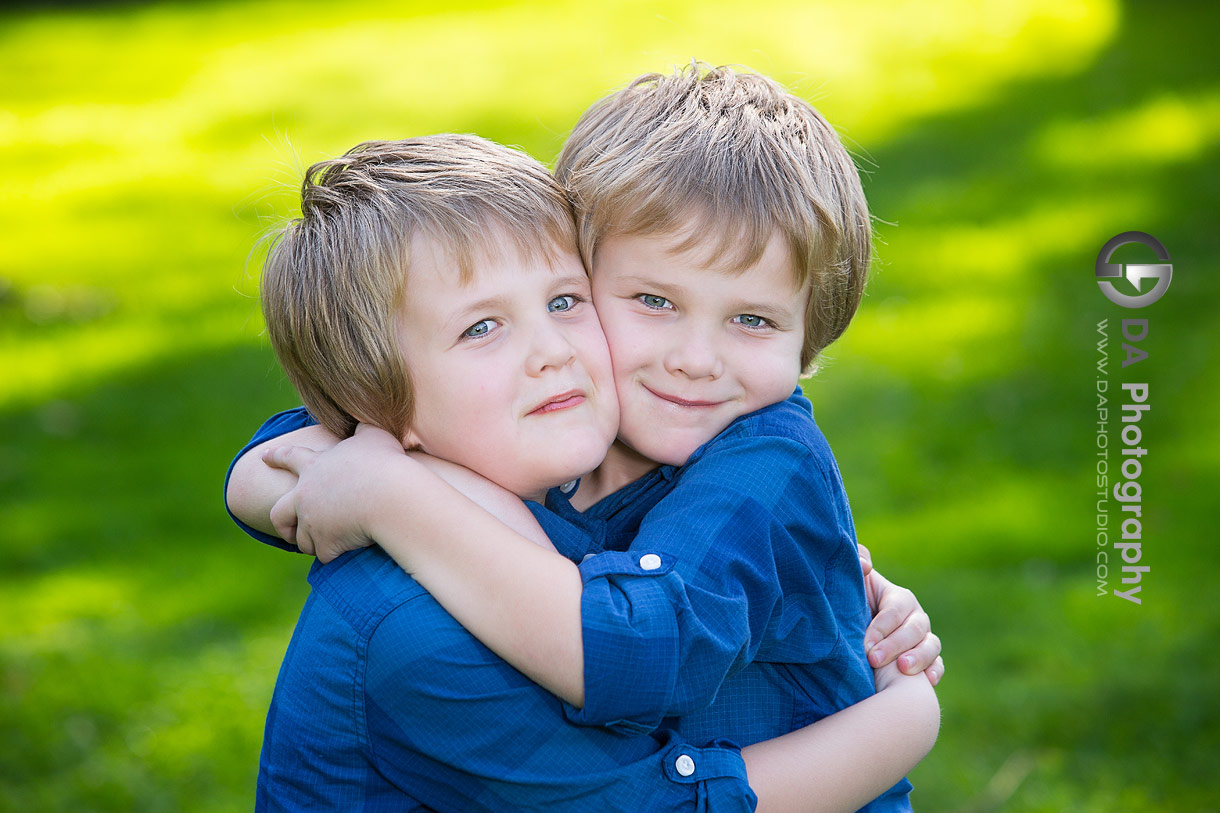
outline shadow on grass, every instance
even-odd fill
[[[8,620],[0,637],[0,678],[6,702],[0,708],[0,795],[5,809],[239,809],[249,807],[263,719],[280,658],[304,596],[307,560],[257,545],[240,534],[222,513],[221,482],[228,459],[271,410],[292,404],[293,397],[265,349],[245,348],[192,358],[118,377],[91,391],[68,394],[54,405],[0,417],[0,435],[21,440],[4,451],[3,476],[5,539],[0,558],[5,577],[0,609]]]

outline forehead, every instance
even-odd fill
[[[433,318],[443,318],[443,312],[462,309],[474,302],[495,296],[502,304],[523,297],[531,297],[561,281],[566,285],[588,287],[588,276],[573,246],[567,249],[544,242],[532,247],[520,246],[506,235],[489,235],[465,258],[466,268],[462,267],[463,259],[453,247],[440,240],[421,235],[412,239],[408,251],[408,261],[403,290],[403,306],[407,313],[417,317],[426,311]]]
[[[662,283],[668,278],[685,277],[692,274],[714,274],[721,277],[740,278],[744,284],[756,285],[760,283],[777,293],[796,294],[806,287],[798,272],[791,247],[778,229],[773,229],[755,258],[744,256],[742,251],[726,250],[723,233],[709,234],[700,222],[672,232],[653,234],[620,234],[605,239],[598,248],[592,271],[595,280],[600,276],[629,274]]]
[[[574,241],[557,241],[540,228],[536,233],[520,234],[499,224],[470,227],[478,235],[450,238],[422,230],[412,236],[407,247],[407,284],[411,283],[412,278],[431,280],[455,287],[470,287],[478,282],[496,278],[507,271],[541,270],[570,272],[573,259],[580,264]]]

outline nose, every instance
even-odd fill
[[[723,373],[723,363],[714,341],[711,337],[702,332],[692,332],[678,338],[665,354],[664,361],[666,370],[672,374],[685,376],[690,379],[716,379]]]
[[[534,329],[526,361],[527,372],[535,376],[549,369],[557,369],[566,366],[572,362],[575,356],[573,345],[563,331],[556,326],[552,320],[545,320]]]

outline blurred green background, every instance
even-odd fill
[[[257,307],[257,236],[291,212],[302,167],[363,140],[462,130],[521,146],[549,163],[582,108],[637,74],[689,61],[734,62],[772,75],[814,102],[840,129],[862,166],[879,236],[877,270],[859,317],[808,390],[840,460],[861,534],[884,572],[920,595],[944,641],[943,726],[938,746],[914,774],[916,807],[936,811],[1192,811],[1220,809],[1220,720],[1215,502],[1220,479],[1216,425],[1220,182],[1220,10],[1213,4],[1078,2],[809,3],[456,3],[442,9],[423,3],[117,3],[0,10],[0,649],[0,810],[239,810],[251,807],[264,714],[305,587],[307,562],[243,538],[222,513],[221,482],[229,458],[268,413],[296,403],[268,348]],[[1096,595],[1094,525],[1095,327],[1108,317],[1115,379],[1149,381],[1152,409],[1144,418],[1143,605]],[[1136,314],[1109,304],[1093,282],[1094,257],[1108,237],[1134,228],[1156,234],[1174,255],[1174,282],[1162,301]],[[1117,321],[1131,315],[1149,318],[1148,361],[1121,372]]]

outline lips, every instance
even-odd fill
[[[527,414],[532,415],[540,415],[563,410],[578,406],[586,401],[586,397],[582,390],[570,390],[551,397],[540,404]]]
[[[692,408],[705,408],[718,406],[724,401],[692,400],[660,392],[651,388],[646,385],[641,385],[649,392],[659,399],[681,407]]]

